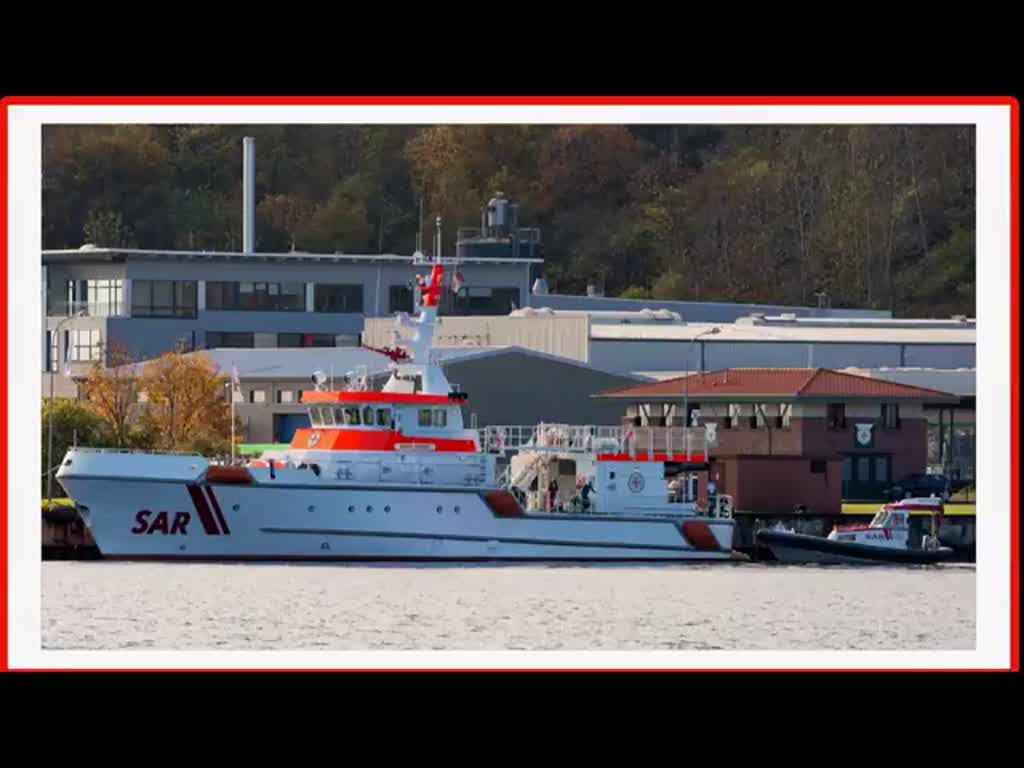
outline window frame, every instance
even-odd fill
[[[162,319],[168,318],[193,319],[197,317],[198,307],[198,285],[196,280],[161,280],[137,279],[132,282],[132,297],[131,316],[135,318]],[[155,290],[170,285],[170,306],[155,304]]]
[[[364,288],[363,284],[343,283],[314,283],[314,290],[313,311],[317,313],[358,314],[364,312]]]

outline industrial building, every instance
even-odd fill
[[[736,367],[931,368],[952,369],[975,368],[975,320],[963,317],[940,320],[914,320],[883,318],[838,318],[800,317],[791,313],[742,317],[726,324],[687,320],[676,311],[647,309],[635,312],[565,311],[533,306],[501,316],[475,317],[442,317],[437,333],[439,343],[452,346],[518,346],[569,358],[611,373],[661,378],[685,371],[704,371]],[[391,326],[390,320],[367,319],[363,342],[373,346],[387,345]]]

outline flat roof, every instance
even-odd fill
[[[830,342],[888,344],[952,344],[975,345],[977,332],[973,326],[957,327],[936,327],[928,321],[920,321],[920,325],[892,327],[883,324],[871,325],[848,324],[844,321],[833,327],[790,325],[754,325],[731,323],[690,323],[681,325],[591,324],[589,337],[594,340],[623,341],[689,341],[700,335],[700,341],[713,344],[727,342]],[[718,328],[718,333],[708,333],[714,328]]]
[[[80,261],[92,261],[98,259],[112,261],[122,256],[140,260],[212,261],[279,263],[346,263],[375,262],[414,263],[411,255],[385,254],[364,254],[293,252],[257,252],[249,253],[229,251],[182,250],[166,249],[138,249],[96,247],[89,248],[42,250],[43,263],[64,263]],[[463,262],[471,263],[543,263],[543,259],[478,257],[480,258],[462,258]]]

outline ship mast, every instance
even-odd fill
[[[430,355],[443,287],[446,264],[458,265],[458,258],[445,259],[442,255],[442,218],[437,215],[433,260],[429,262],[421,252],[414,253],[412,260],[413,265],[431,265],[429,276],[416,275],[415,288],[420,298],[420,313],[415,319],[403,312],[397,315],[395,329],[392,333],[394,346],[403,349],[409,354],[410,361],[393,363],[391,376],[382,391],[406,391],[409,381],[418,377],[424,394],[449,394],[450,386],[439,365],[434,364]]]

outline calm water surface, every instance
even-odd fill
[[[468,650],[889,649],[973,649],[975,645],[975,573],[973,565],[893,568],[859,568],[741,564],[630,566],[393,566],[178,564],[79,562],[42,563],[42,646],[47,649],[269,650]]]

